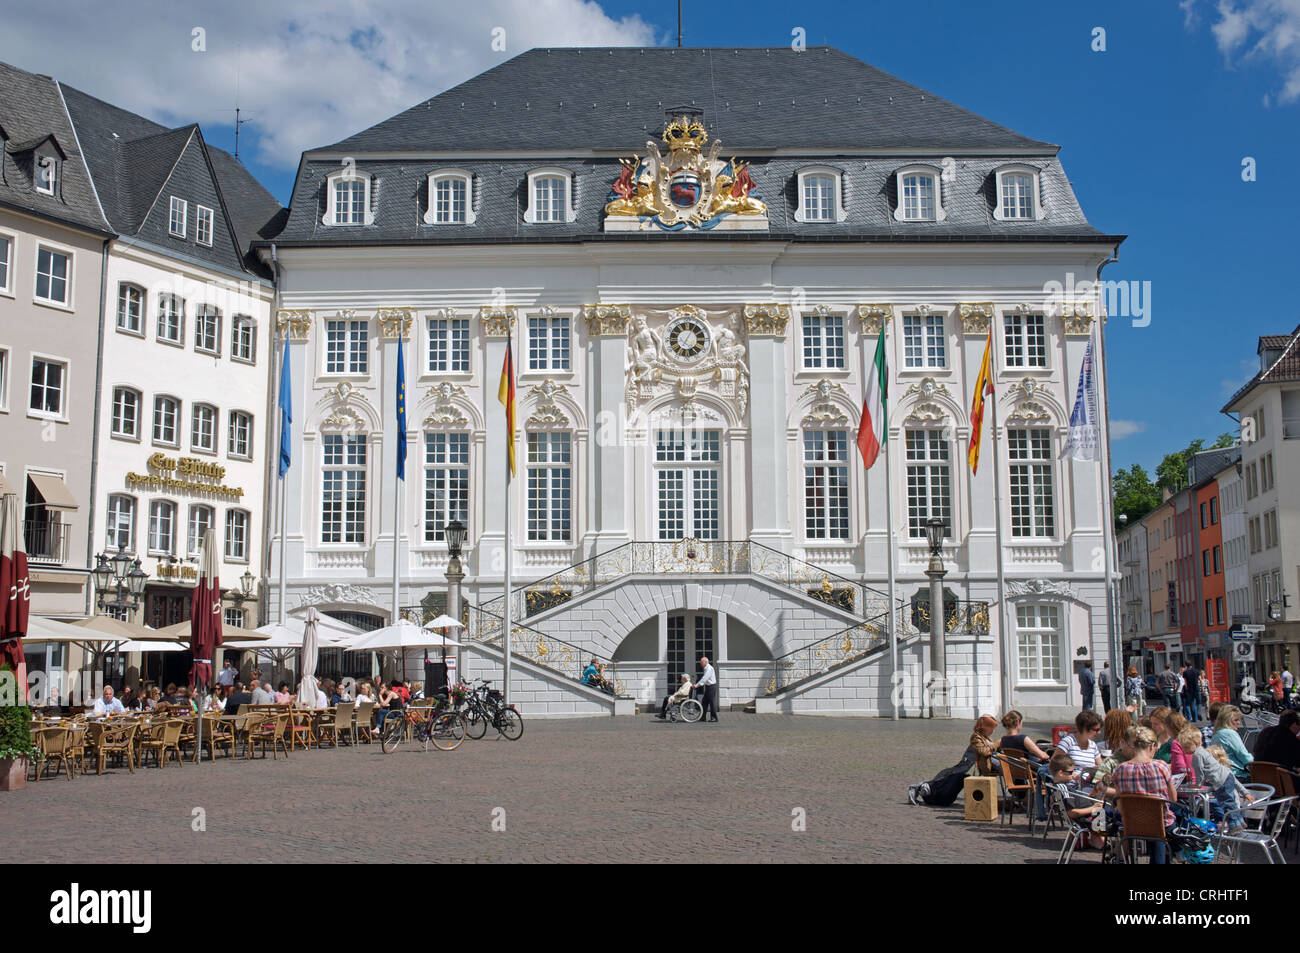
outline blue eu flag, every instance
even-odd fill
[[[404,354],[400,339],[398,343],[397,381],[397,422],[398,428],[397,451],[397,475],[399,479],[404,481],[407,446],[406,433],[407,429],[406,416]]]
[[[291,465],[291,438],[292,406],[288,339],[286,335],[283,347],[283,355],[280,379],[279,402],[281,421],[280,445],[278,475],[282,480]]]

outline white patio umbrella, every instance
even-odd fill
[[[310,608],[306,611],[300,664],[301,678],[298,688],[298,698],[300,706],[316,708],[318,684],[314,676],[318,651],[318,626],[320,615],[315,608]]]
[[[141,641],[133,640],[120,643],[115,647],[120,653],[143,652],[161,652],[170,653],[188,651],[189,647],[186,643],[171,641]]]
[[[430,629],[465,628],[464,624],[457,620],[445,614],[443,614],[425,624],[423,628]]]
[[[380,628],[364,635],[348,644],[347,648],[354,651],[392,652],[401,654],[404,678],[405,677],[406,650],[453,647],[460,644],[439,634],[405,619],[399,619],[396,623]]]

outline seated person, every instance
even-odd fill
[[[242,682],[235,682],[234,691],[228,696],[224,710],[226,714],[238,714],[241,706],[254,704],[253,697]]]
[[[1246,803],[1254,800],[1233,772],[1233,768],[1224,749],[1218,745],[1207,746],[1197,745],[1191,755],[1200,783],[1214,791],[1211,802],[1211,818],[1233,833],[1242,829],[1244,821],[1239,809],[1243,799]]]
[[[1292,709],[1283,712],[1279,718],[1277,725],[1268,727],[1261,732],[1256,742],[1253,756],[1257,761],[1275,763],[1291,771],[1300,771],[1300,715]]]
[[[105,685],[102,697],[96,700],[93,707],[93,714],[100,717],[123,713],[125,709],[121,701],[114,697],[114,688],[110,685]]]
[[[1082,796],[1074,764],[1068,755],[1059,751],[1051,756],[1048,765],[1054,787],[1062,794],[1070,820],[1080,820],[1099,813],[1103,807],[1098,801]]]
[[[1134,758],[1115,767],[1112,777],[1113,786],[1118,795],[1137,794],[1159,797],[1171,802],[1177,802],[1177,793],[1173,784],[1168,763],[1153,759],[1157,744],[1155,733],[1147,728],[1137,728],[1133,742]],[[1161,841],[1151,843],[1151,864],[1168,864],[1168,843]],[[1163,809],[1163,825],[1168,833],[1174,825],[1175,816],[1167,803]]]
[[[1100,750],[1095,740],[1100,733],[1102,722],[1101,718],[1094,710],[1083,710],[1075,718],[1075,732],[1062,737],[1058,746],[1058,750],[1068,755],[1076,767],[1086,778],[1090,778],[1100,758]]]
[[[694,687],[688,675],[682,673],[681,682],[676,692],[665,698],[662,704],[660,713],[656,717],[660,720],[666,720],[666,715],[668,707],[672,704],[679,703],[690,697],[691,692]]]
[[[1001,749],[1018,749],[1025,752],[1031,763],[1047,762],[1049,756],[1027,735],[1022,732],[1023,718],[1020,712],[1011,709],[1003,717],[1001,722],[1006,732],[997,745]]]
[[[582,684],[595,686],[595,682],[600,676],[600,671],[596,658],[591,658],[588,665],[583,671],[580,680]]]

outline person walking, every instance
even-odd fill
[[[703,671],[696,685],[702,692],[701,703],[703,707],[703,714],[708,716],[708,721],[712,723],[718,722],[718,685],[715,671],[707,656],[701,656],[699,663]],[[703,715],[700,720],[704,721]]]
[[[1179,675],[1172,670],[1170,664],[1166,661],[1164,669],[1157,678],[1157,686],[1161,693],[1166,707],[1176,710],[1179,708]]]
[[[1078,674],[1079,681],[1082,697],[1082,710],[1089,711],[1094,710],[1094,696],[1096,683],[1091,660],[1085,660]]]
[[[1182,672],[1184,683],[1182,694],[1182,706],[1184,716],[1191,722],[1199,721],[1200,681],[1201,676],[1198,670],[1190,661]]]
[[[1104,662],[1102,671],[1098,674],[1097,683],[1101,696],[1104,714],[1109,712],[1112,706],[1111,701],[1111,694],[1113,689],[1112,674],[1110,669],[1109,662]]]

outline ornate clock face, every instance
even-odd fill
[[[700,358],[707,349],[710,338],[709,330],[704,323],[693,317],[680,317],[671,322],[666,332],[666,343],[670,350],[681,360],[691,362]]]

